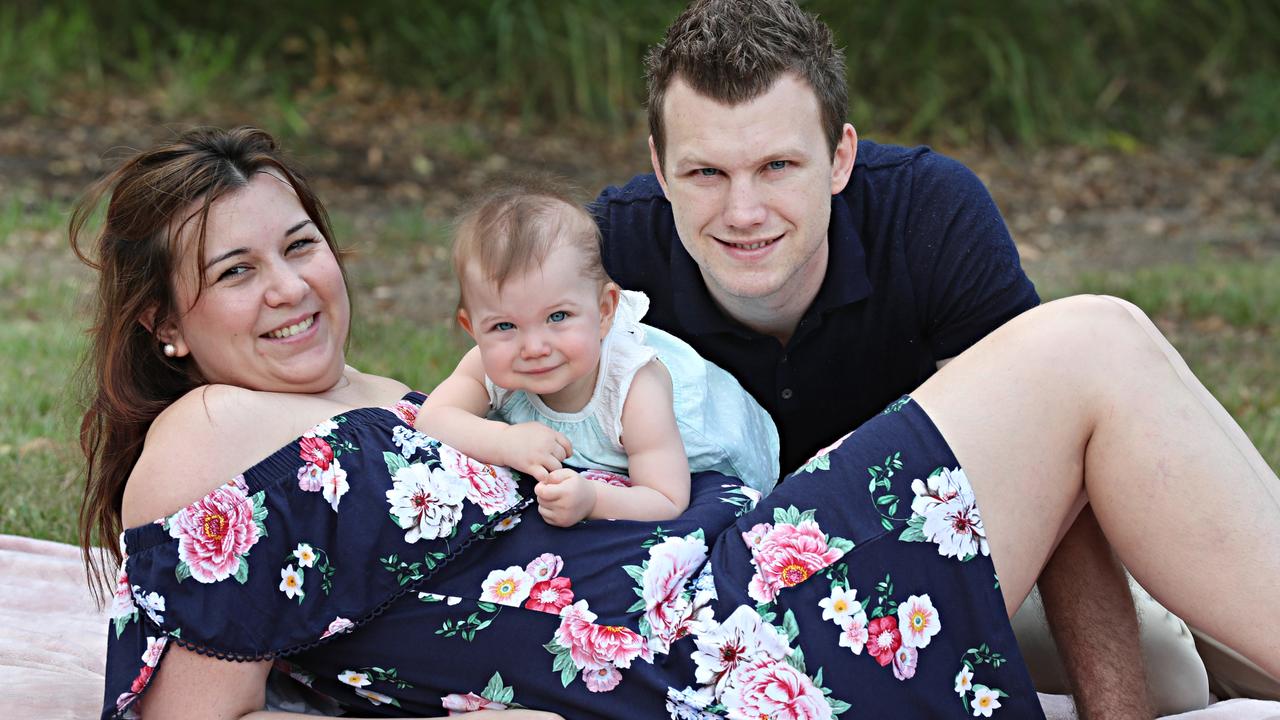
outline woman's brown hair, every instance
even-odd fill
[[[92,586],[101,588],[109,575],[101,554],[93,551],[95,543],[102,545],[117,563],[122,559],[116,538],[123,529],[120,514],[124,485],[138,459],[151,422],[169,405],[204,381],[191,358],[167,358],[152,330],[179,316],[187,309],[176,307],[175,280],[183,250],[179,244],[182,237],[195,237],[194,257],[203,257],[206,218],[213,202],[246,186],[254,174],[270,170],[291,184],[303,208],[338,257],[326,211],[299,172],[284,158],[275,140],[261,129],[242,127],[229,130],[202,128],[188,131],[174,140],[136,154],[92,186],[75,207],[70,222],[70,244],[77,257],[99,273],[88,349],[82,365],[89,396],[80,428],[80,444],[86,459],[86,485],[78,522],[80,545]],[[101,227],[88,238],[90,223],[104,197],[109,198]]]

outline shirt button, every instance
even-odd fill
[[[791,388],[786,388],[781,391],[781,395],[782,399],[786,400],[790,400],[793,396],[793,392]]]

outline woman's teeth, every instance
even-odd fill
[[[303,321],[293,325],[268,333],[268,337],[275,339],[280,339],[287,338],[305,331],[313,325],[315,320],[314,314]]]

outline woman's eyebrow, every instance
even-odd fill
[[[204,269],[206,270],[216,264],[236,255],[248,252],[248,248],[240,247],[228,251],[211,259],[204,265]],[[283,236],[286,237],[297,232],[313,222],[308,218],[287,229]]]

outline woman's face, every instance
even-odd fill
[[[196,222],[188,223],[181,236],[182,251],[175,280],[179,318],[156,333],[162,341],[174,344],[178,358],[189,355],[208,382],[274,392],[321,392],[332,388],[341,378],[345,363],[343,346],[349,329],[350,307],[342,273],[333,252],[302,206],[291,186],[277,174],[258,172],[245,187],[214,202],[209,211],[203,257],[196,258]],[[204,278],[205,288],[200,292],[199,277]]]

